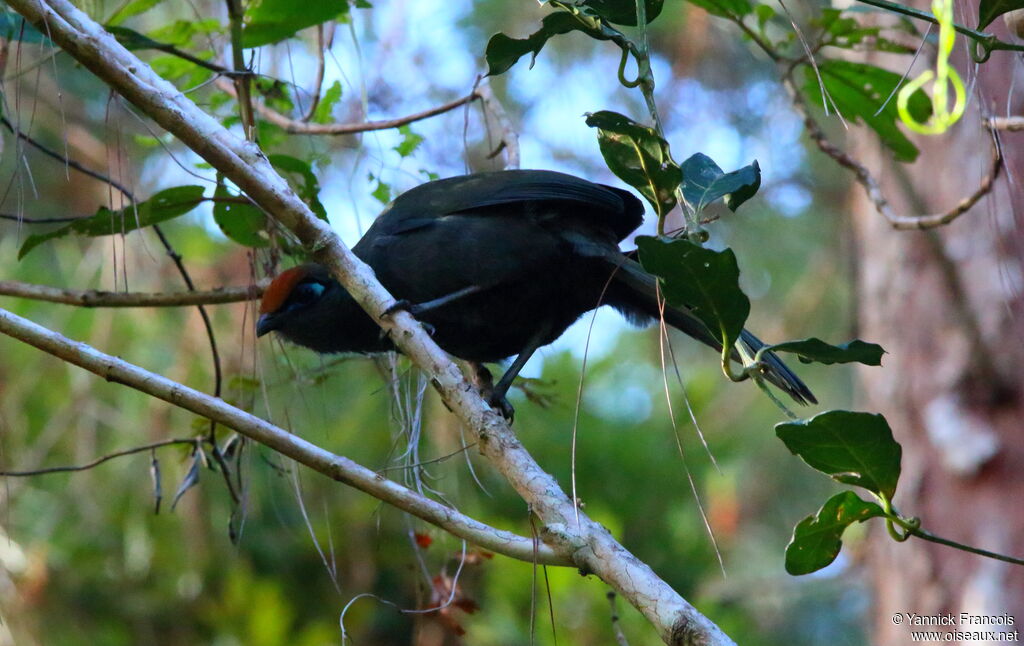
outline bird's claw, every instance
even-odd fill
[[[398,311],[405,311],[415,316],[419,315],[420,307],[406,299],[397,299],[394,303],[384,310],[380,318],[386,318],[391,316]]]
[[[514,422],[514,408],[505,396],[493,392],[488,398],[489,405],[498,410],[510,425]]]

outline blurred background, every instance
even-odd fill
[[[0,644],[183,644],[316,646],[350,639],[352,644],[606,644],[614,641],[606,585],[569,569],[547,569],[480,552],[406,515],[251,444],[238,457],[241,505],[233,505],[221,474],[179,446],[144,452],[79,472],[4,478],[0,494]],[[873,591],[865,569],[866,527],[851,527],[839,560],[817,575],[793,578],[783,570],[783,551],[795,524],[839,488],[798,462],[773,435],[782,414],[750,384],[732,384],[722,377],[714,352],[671,334],[676,367],[664,366],[657,331],[631,329],[613,310],[586,316],[529,364],[511,398],[517,410],[515,430],[539,462],[569,488],[574,430],[577,494],[590,514],[740,644],[868,644]],[[758,160],[764,180],[756,199],[709,226],[713,246],[735,249],[753,312],[748,326],[767,341],[818,336],[838,343],[858,336],[858,249],[853,213],[860,192],[846,172],[811,149],[774,66],[731,27],[690,3],[669,1],[650,29],[654,72],[666,133],[678,160],[703,151],[727,171]],[[479,456],[454,418],[403,358],[321,357],[267,338],[254,341],[252,305],[209,305],[224,371],[223,397],[308,439],[450,503],[486,523],[529,536],[532,527],[526,505]],[[323,87],[341,90],[329,118],[342,123],[399,117],[467,95],[484,68],[483,50],[492,32],[526,36],[548,10],[528,1],[383,1],[351,10],[346,21],[258,51],[252,65],[265,78],[279,80],[296,112],[308,110],[317,67],[318,37],[327,43]],[[85,463],[115,450],[208,432],[208,423],[6,338],[0,340],[0,464],[17,471]],[[123,183],[141,197],[180,184],[211,185],[213,172],[68,59],[42,43],[7,48],[3,113],[41,143]],[[107,185],[73,172],[6,133],[0,171],[5,187],[0,225],[1,278],[75,289],[174,291],[184,287],[152,230],[88,240],[67,236],[17,258],[25,237],[53,227],[29,219],[91,214],[100,206],[121,207]],[[310,161],[330,223],[352,245],[390,197],[431,178],[503,167],[494,124],[473,104],[398,130],[335,137],[290,135],[264,122],[259,133],[264,148]],[[531,68],[525,60],[490,83],[520,139],[522,167],[557,169],[621,187],[605,166],[583,113],[609,108],[645,121],[642,97],[616,82],[617,50],[576,33],[550,40]],[[206,333],[195,308],[88,309],[3,297],[0,305],[70,337],[201,390],[212,391],[214,377]],[[206,205],[162,227],[200,289],[247,283],[297,261],[272,250],[244,248],[223,236]],[[223,4],[164,2],[126,24],[168,40],[189,21],[188,46],[223,54]],[[235,107],[208,77],[157,51],[142,55],[219,118],[230,119]],[[826,408],[855,407],[853,369],[796,366]],[[657,635],[637,612],[619,599],[620,625],[633,644],[656,643]],[[455,581],[459,603],[439,614],[403,613],[444,599]],[[106,20],[119,8],[113,1],[93,0],[89,14]],[[154,514],[154,472],[164,501]],[[796,5],[798,19],[818,7]],[[851,138],[874,136],[856,127]]]

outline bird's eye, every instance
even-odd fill
[[[316,302],[322,295],[325,290],[325,286],[318,282],[308,282],[297,285],[293,290],[289,301],[294,305],[307,305]]]

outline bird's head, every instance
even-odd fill
[[[261,301],[256,329],[257,338],[273,331],[278,331],[287,338],[293,338],[297,329],[308,324],[310,320],[317,318],[317,311],[324,307],[325,296],[339,287],[323,266],[312,264],[305,264],[284,271],[275,278],[266,289]]]
[[[284,271],[273,280],[264,292],[256,328],[257,338],[274,330],[285,339],[320,353],[339,353],[350,352],[363,353],[391,350],[390,342],[382,337],[379,326],[367,315],[351,296],[331,275],[326,267],[316,264],[305,264]]]

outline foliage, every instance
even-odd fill
[[[617,331],[612,349],[588,358],[582,391],[574,391],[584,367],[577,354],[557,350],[546,358],[540,378],[512,394],[530,418],[528,443],[563,483],[574,478],[590,512],[742,643],[823,644],[799,619],[809,611],[836,618],[828,628],[834,638],[863,623],[840,600],[846,588],[826,578],[793,584],[798,593],[774,610],[759,606],[748,589],[823,568],[837,558],[846,528],[876,516],[907,531],[916,524],[893,510],[902,450],[881,415],[835,409],[775,426],[787,449],[837,482],[868,489],[876,503],[842,491],[796,525],[782,561],[782,544],[809,491],[827,493],[809,474],[788,468],[787,457],[765,432],[766,401],[719,378],[715,360],[704,350],[673,348],[668,356],[686,368],[686,392],[672,384],[652,337]],[[462,560],[460,542],[323,479],[307,478],[272,453],[250,445],[227,456],[240,475],[245,504],[232,505],[217,464],[208,454],[177,449],[140,455],[85,473],[17,481],[8,533],[43,574],[24,567],[18,590],[42,589],[27,615],[49,620],[15,627],[48,643],[137,643],[146,635],[167,633],[166,643],[336,644],[339,608],[366,591],[404,608],[422,608]],[[837,235],[828,217],[784,218],[763,195],[758,161],[726,173],[709,155],[695,150],[680,164],[658,113],[648,36],[664,46],[680,26],[658,0],[644,2],[648,27],[638,29],[634,2],[593,0],[556,3],[524,39],[496,33],[483,52],[489,74],[511,104],[526,70],[515,64],[525,55],[548,75],[543,82],[556,94],[560,74],[584,74],[620,112],[583,104],[545,116],[595,129],[588,157],[599,151],[609,171],[648,199],[658,219],[658,233],[679,205],[688,223],[679,236],[637,237],[641,264],[658,278],[667,303],[688,306],[724,346],[723,363],[747,322],[807,287],[804,269]],[[308,438],[439,496],[486,522],[527,534],[533,529],[519,499],[477,459],[443,407],[428,397],[419,415],[409,411],[424,387],[406,365],[348,358],[320,363],[305,354],[262,345],[263,369],[251,363],[251,313],[241,307],[212,314],[228,376],[224,399],[287,422]],[[143,168],[149,197],[119,209],[104,208],[51,231],[0,238],[0,251],[22,261],[11,271],[33,283],[98,286],[110,267],[135,289],[166,290],[169,279],[130,232],[166,223],[177,249],[211,284],[306,256],[257,208],[202,164],[195,168],[215,189],[183,183],[194,169],[168,163],[163,147],[139,147],[129,156]],[[8,462],[73,462],[150,437],[206,436],[209,425],[117,388],[101,386],[16,345],[0,370],[2,408]],[[373,209],[421,178],[460,171],[469,118],[459,115],[439,127],[421,121],[361,142],[290,137],[279,124],[260,119],[253,134],[267,157],[317,215],[346,231],[364,228],[352,210]],[[515,618],[546,615],[534,607],[534,568],[469,550],[459,589],[467,600],[458,613],[407,616],[370,597],[352,604],[342,620],[358,643],[399,643],[415,630],[467,631],[478,644],[609,642],[603,586],[564,569],[545,572],[555,616],[552,637]],[[102,18],[123,46],[152,55],[152,66],[184,91],[197,94],[224,125],[240,125],[237,102],[213,85],[222,48],[232,45],[268,56],[312,42],[308,28],[335,20],[352,25],[367,3],[320,0],[299,4],[269,0],[248,4],[241,23],[184,19],[158,0],[132,0]],[[902,76],[880,67],[824,56],[809,65],[791,34],[772,40],[783,20],[768,6],[740,0],[690,0],[698,8],[742,26],[754,20],[773,57],[804,68],[803,98],[869,127],[900,161],[913,161],[920,152],[899,128],[893,95]],[[192,313],[55,312],[35,303],[16,303],[13,309],[188,383],[210,385],[215,370],[199,358],[204,332]],[[294,120],[324,125],[354,110],[362,116],[381,101],[398,111],[407,90],[436,71],[411,55],[420,68],[369,92],[343,77],[327,79],[315,107],[282,66],[259,76],[239,75],[264,104]],[[826,6],[814,20],[815,47],[912,53],[856,18]],[[808,363],[881,365],[882,347],[859,340],[835,345],[810,337],[766,347]],[[815,297],[819,319],[797,325],[805,335],[840,326],[845,284],[833,275],[837,287]],[[753,84],[771,76],[723,56],[709,58],[714,83]],[[77,196],[62,173],[38,174],[47,183],[36,206],[65,210]],[[704,459],[690,430],[674,426],[682,399],[708,434],[716,463]],[[23,46],[51,43],[7,10],[0,14],[0,31]],[[581,42],[592,41],[619,64],[618,76],[585,70]],[[816,372],[814,386],[824,400],[844,402],[849,376]],[[67,92],[83,98],[75,118],[100,129],[104,92]],[[476,168],[496,166],[492,142],[481,135],[465,152]],[[735,215],[720,221],[712,247],[699,227],[720,200]],[[639,614],[629,608],[621,622],[638,643],[655,638]],[[737,255],[754,281],[772,267],[764,299],[748,297]],[[473,19],[501,20],[503,29],[521,28],[497,5],[474,7]],[[1020,3],[984,0],[978,29]],[[931,115],[931,101],[920,91],[910,96],[909,111],[920,121]],[[835,182],[829,172],[808,163],[792,181]],[[721,581],[701,513],[716,536],[729,578]],[[175,515],[150,513],[163,491],[174,492]],[[745,358],[740,376],[760,382],[759,356]],[[428,53],[443,61],[456,47],[440,38]],[[79,251],[57,238],[106,239]],[[772,118],[727,106],[733,120]],[[369,33],[376,54],[387,56],[389,44]],[[628,60],[638,66],[635,83],[622,77]],[[60,61],[61,83],[79,72]],[[570,433],[578,430],[580,444],[569,458]],[[60,120],[48,114],[46,129],[60,131]],[[726,169],[754,158],[737,154]],[[423,159],[431,170],[407,168]],[[574,31],[588,38],[557,38]]]

